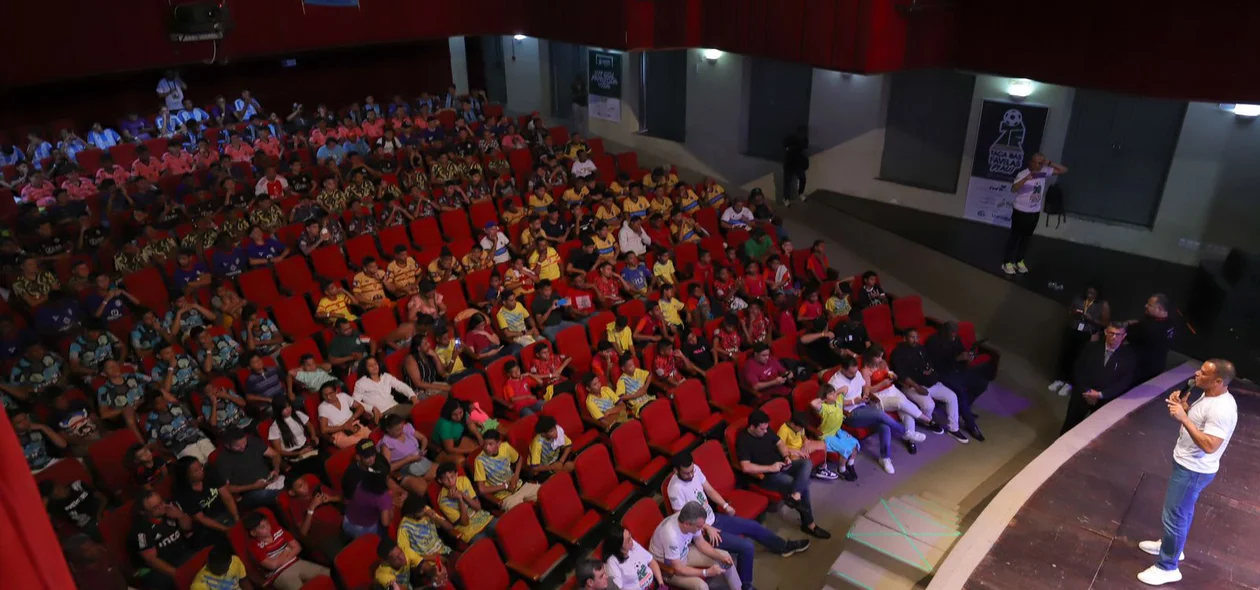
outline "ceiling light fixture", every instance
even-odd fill
[[[516,41],[522,41],[526,39],[528,37],[522,34],[517,34],[512,37]]]
[[[1252,104],[1235,104],[1232,110],[1237,117],[1246,118],[1254,118],[1260,115],[1260,105]]]
[[[1031,80],[1020,78],[1022,79],[1012,79],[1007,86],[1007,94],[1013,99],[1022,99],[1031,95],[1034,90],[1034,84]]]
[[[723,54],[722,50],[712,49],[702,49],[702,55],[705,60],[712,62],[718,60]]]

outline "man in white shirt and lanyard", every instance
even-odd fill
[[[1164,531],[1162,539],[1139,542],[1139,549],[1159,557],[1157,564],[1138,574],[1139,581],[1149,585],[1160,585],[1180,581],[1182,577],[1177,564],[1184,557],[1183,548],[1193,519],[1195,506],[1200,493],[1214,478],[1219,468],[1219,463],[1237,424],[1237,403],[1227,387],[1235,376],[1235,368],[1229,360],[1213,359],[1205,362],[1195,374],[1192,385],[1203,390],[1203,395],[1191,405],[1189,392],[1176,391],[1166,401],[1170,416],[1182,425],[1173,453],[1173,464],[1162,515]]]
[[[1013,205],[1010,232],[1006,243],[1002,271],[1008,275],[1027,273],[1028,269],[1024,262],[1030,238],[1034,232],[1044,204],[1045,194],[1050,178],[1064,174],[1068,171],[1066,167],[1049,161],[1042,153],[1035,153],[1029,161],[1029,167],[1018,173],[1010,189],[1016,195]]]
[[[186,84],[180,77],[178,71],[174,70],[168,70],[165,75],[159,82],[156,89],[156,93],[164,100],[166,106],[172,114],[178,114],[184,107],[185,92],[187,88]]]

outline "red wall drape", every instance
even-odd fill
[[[0,548],[0,577],[3,587],[26,590],[62,590],[75,587],[50,521],[42,506],[42,500],[6,412],[0,407]]]

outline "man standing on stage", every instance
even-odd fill
[[[1203,389],[1203,395],[1191,405],[1189,392],[1176,391],[1167,400],[1169,415],[1182,425],[1173,453],[1174,462],[1162,514],[1164,533],[1162,539],[1139,542],[1141,550],[1159,557],[1157,564],[1138,574],[1138,580],[1149,585],[1160,585],[1180,581],[1182,577],[1177,564],[1184,557],[1183,548],[1192,522],[1196,503],[1201,492],[1214,478],[1219,468],[1219,462],[1237,425],[1237,403],[1227,387],[1235,376],[1235,368],[1230,361],[1213,359],[1204,363],[1194,376],[1194,386]]]
[[[1016,194],[1013,206],[1010,231],[1005,247],[1002,269],[1005,274],[1027,273],[1028,269],[1024,261],[1030,238],[1034,232],[1043,207],[1050,178],[1067,173],[1067,167],[1049,161],[1042,153],[1036,153],[1029,161],[1029,167],[1016,175],[1011,191]]]

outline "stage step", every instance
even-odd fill
[[[908,495],[898,497],[898,499],[948,523],[956,524],[961,521],[961,517],[958,513],[930,500],[925,499],[918,495]]]
[[[864,515],[859,516],[847,534],[849,541],[846,547],[846,552],[852,551],[868,561],[905,578],[917,580],[932,572],[943,559],[945,551],[933,543],[906,534],[895,528],[891,528]]]
[[[954,523],[948,522],[929,514],[898,498],[887,499],[867,511],[864,516],[892,530],[903,533],[921,542],[947,552],[961,534]]]
[[[961,513],[961,507],[956,503],[930,491],[925,491],[918,494],[916,494],[924,499],[935,503],[946,509],[957,513]]]
[[[913,590],[922,574],[912,579],[887,569],[866,559],[861,555],[852,551],[844,551],[830,568],[826,589],[871,590]]]

